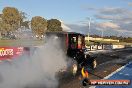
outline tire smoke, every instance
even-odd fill
[[[39,46],[36,48],[34,47],[30,47],[30,55],[26,54],[28,53],[23,53],[23,55],[18,58],[14,59],[10,62],[4,62],[0,63],[0,88],[57,88],[58,86],[58,79],[56,76],[57,71],[58,71],[65,66],[67,66],[66,58],[67,58],[65,53],[63,51],[60,46],[60,41],[56,39],[53,38],[55,37],[51,37],[43,46]]]

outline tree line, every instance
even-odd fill
[[[30,28],[29,26],[30,24],[32,32],[40,38],[41,38],[42,35],[47,31],[62,31],[61,22],[57,19],[52,19],[48,20],[40,16],[38,16],[32,17],[31,21],[26,20],[27,16],[26,18],[26,13],[18,10],[17,8],[13,7],[6,7],[2,10],[2,14],[0,14],[0,35],[3,36],[10,36],[10,34],[12,34],[16,31],[23,26],[24,26],[24,27],[29,29]]]
[[[119,40],[121,42],[125,42],[132,43],[132,37],[128,37],[118,36],[103,36],[105,37],[102,37],[106,39],[110,39]],[[103,38],[100,36],[98,35],[90,35],[90,37],[99,38]]]

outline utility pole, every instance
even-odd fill
[[[91,18],[89,18],[88,30],[88,44],[90,39],[89,36],[90,38],[90,32],[91,22]]]
[[[104,34],[104,30],[102,28],[102,35],[101,35],[103,39]]]

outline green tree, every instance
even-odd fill
[[[2,25],[3,27],[2,22],[2,14],[0,14],[0,36],[1,38],[1,33],[3,28]]]
[[[49,31],[62,31],[61,22],[59,20],[55,19],[52,19],[48,20],[47,24],[48,22],[47,29]]]
[[[0,32],[2,29],[2,14],[0,14]]]
[[[21,23],[21,26],[25,26],[24,27],[29,29],[29,25],[30,21],[25,21]]]
[[[2,22],[0,20],[0,38],[1,38],[2,26]]]
[[[3,29],[5,29],[5,31],[10,32],[12,32],[16,30],[20,27],[20,23],[22,19],[22,17],[18,10],[19,9],[17,9],[13,7],[5,7],[2,12],[3,12],[2,17],[2,22],[4,26],[3,25]]]
[[[28,21],[24,21],[28,18],[26,17],[27,15],[28,14],[22,11],[19,12],[21,16],[20,22],[20,26],[24,26],[26,23],[26,28],[27,26]]]
[[[39,39],[43,38],[41,37],[45,32],[47,28],[47,23],[46,19],[43,18],[39,16],[36,16],[32,18],[31,23],[31,28],[33,33],[38,36]]]
[[[28,14],[22,11],[20,11],[20,16],[21,14],[22,20],[23,20],[27,19],[26,15],[27,17],[27,15]]]

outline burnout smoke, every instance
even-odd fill
[[[56,88],[58,85],[58,81],[56,77],[56,72],[62,68],[67,65],[66,58],[66,57],[63,51],[60,46],[60,41],[57,39],[53,37],[52,37],[43,45],[45,46],[38,46],[34,51],[34,48],[31,48],[30,51],[30,55],[28,55],[25,53],[20,57],[15,59],[11,62],[4,62],[0,63],[0,88]]]

